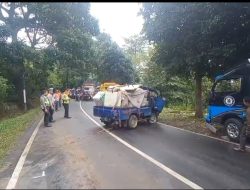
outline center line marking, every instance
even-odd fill
[[[145,153],[136,148],[128,143],[122,139],[104,128],[89,115],[82,107],[80,101],[80,108],[85,115],[94,123],[99,127],[103,129],[106,132],[117,140],[121,143],[129,148],[140,155],[154,164],[166,172],[184,183],[194,189],[203,189],[203,188],[193,182],[169,168],[165,165],[156,160]]]

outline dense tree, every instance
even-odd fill
[[[154,58],[155,62],[162,64],[167,69],[180,76],[193,76],[196,82],[196,117],[202,117],[202,78],[207,75],[211,76],[235,64],[239,61],[249,56],[249,51],[250,46],[249,39],[250,26],[249,22],[250,12],[250,5],[245,3],[167,3],[163,4],[155,3],[146,3],[141,12],[145,20],[144,31],[148,40],[155,43],[157,51]]]
[[[124,53],[120,47],[114,42],[112,41],[110,36],[104,33],[102,33],[97,39],[96,45],[98,50],[97,52],[99,56],[97,65],[98,71],[99,80],[103,82],[104,81],[115,81],[119,83],[130,83],[135,82],[136,73],[135,72],[134,68],[130,59],[126,57]]]
[[[144,36],[138,35],[132,35],[131,37],[127,38],[125,38],[125,44],[123,47],[124,50],[126,54],[131,60],[135,68],[137,75],[138,79],[137,77],[136,80],[137,82],[142,81],[143,74],[146,62],[147,62],[148,58],[148,52],[150,47],[149,47],[147,42]]]
[[[1,50],[0,48],[1,66],[1,75],[8,79],[9,83],[14,85],[16,97],[22,103],[22,91],[24,82],[26,82],[27,92],[28,98],[37,94],[40,89],[49,86],[51,82],[50,77],[51,73],[59,69],[59,77],[53,79],[61,81],[68,85],[66,81],[60,79],[65,79],[66,75],[70,74],[79,78],[82,74],[90,71],[91,65],[92,47],[92,36],[98,34],[99,30],[97,20],[90,15],[89,10],[90,6],[89,3],[1,3],[0,12],[0,19],[1,23],[0,28]],[[26,36],[21,37],[21,33],[26,34]],[[59,81],[54,81],[57,85]]]
[[[117,45],[105,34],[99,35],[99,29],[98,22],[95,18],[91,16],[89,11],[90,7],[90,3],[27,3],[1,3],[0,6],[0,64],[1,71],[0,75],[4,77],[2,81],[8,81],[9,86],[13,85],[12,91],[8,91],[14,95],[11,101],[18,101],[21,103],[23,99],[22,92],[25,82],[26,86],[28,105],[31,98],[38,95],[40,89],[48,87],[55,87],[59,88],[66,87],[74,87],[78,86],[84,81],[88,79],[101,80],[114,80],[120,83],[129,83],[134,81],[135,72],[132,64],[129,58],[128,59],[120,47]],[[96,38],[92,37],[99,36]]]

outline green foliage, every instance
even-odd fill
[[[249,4],[245,3],[168,3],[164,4],[160,3],[150,3],[144,5],[142,12],[145,20],[144,31],[147,37],[150,41],[154,41],[157,45],[157,54],[156,58],[157,62],[162,64],[173,71],[183,74],[188,75],[191,73],[202,75],[214,76],[216,70],[221,71],[234,65],[240,61],[249,57],[250,53],[246,50],[250,47],[249,35],[250,27],[249,18],[250,20]]]
[[[199,89],[203,76],[213,77],[217,74],[241,62],[241,60],[247,59],[250,55],[249,51],[250,45],[249,36],[250,38],[250,22],[249,24],[250,14],[249,10],[250,5],[246,3],[159,3],[145,3],[141,12],[145,20],[143,30],[148,40],[156,43],[156,52],[153,61],[164,66],[165,69],[175,75],[187,77],[194,77],[196,80],[196,97],[197,115],[201,116],[201,89]]]
[[[0,26],[0,57],[1,63],[0,67],[2,76],[8,79],[9,83],[14,86],[8,97],[12,96],[11,100],[22,102],[22,92],[25,81],[26,86],[27,98],[28,102],[31,97],[35,97],[39,95],[40,90],[51,85],[55,86],[78,85],[80,81],[88,78],[88,74],[96,66],[92,65],[93,58],[93,43],[92,36],[99,34],[99,28],[97,20],[89,14],[90,3],[0,3],[0,20],[2,23]],[[18,38],[18,33],[22,30],[26,33],[26,39]],[[6,43],[9,36],[13,42]],[[4,16],[4,11],[9,16]]]
[[[125,44],[123,48],[125,50],[125,54],[130,58],[132,62],[136,72],[137,73],[136,78],[136,82],[141,82],[143,77],[144,68],[146,63],[149,59],[148,52],[150,48],[147,43],[147,42],[143,36],[139,35],[134,35],[128,38],[125,38]]]
[[[168,104],[169,106],[176,105],[184,105],[186,108],[191,107],[193,108],[194,104],[194,85],[193,81],[188,79],[175,76],[173,76],[169,73],[168,73],[164,70],[163,66],[155,64],[154,62],[150,62],[147,69],[145,69],[145,71],[143,79],[143,83],[148,86],[158,89],[164,97],[168,100]]]
[[[8,88],[7,79],[6,79],[1,76],[0,77],[0,104],[4,102],[6,100]]]
[[[1,162],[5,156],[8,150],[12,147],[13,147],[14,143],[18,136],[19,136],[24,132],[26,128],[30,126],[31,122],[38,117],[42,115],[39,114],[41,113],[40,109],[37,108],[29,111],[26,113],[22,115],[3,120],[0,123],[0,140],[1,138],[0,145],[0,164],[1,166]]]
[[[133,83],[135,80],[135,76],[136,76],[134,68],[130,60],[126,57],[121,48],[111,40],[110,36],[104,33],[99,36],[98,37],[96,44],[98,60],[97,65],[97,69],[96,71],[98,76],[98,80],[102,82],[105,81],[114,81],[120,83]]]

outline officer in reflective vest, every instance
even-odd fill
[[[64,118],[72,118],[70,117],[69,116],[69,104],[70,100],[69,95],[69,90],[68,89],[66,90],[65,91],[62,96],[63,105],[65,110]]]
[[[51,125],[49,125],[49,121],[50,115],[49,109],[51,105],[51,101],[50,103],[48,96],[47,98],[48,92],[47,90],[43,90],[43,93],[40,98],[40,102],[41,108],[44,113],[44,126],[49,127],[51,127]]]

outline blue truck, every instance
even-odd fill
[[[217,76],[211,90],[211,93],[209,99],[208,113],[206,117],[206,127],[215,133],[220,130],[223,130],[224,133],[226,133],[230,140],[237,142],[239,141],[240,133],[242,127],[246,119],[246,109],[243,103],[243,98],[246,96],[250,96],[250,65],[249,61],[247,61],[230,70],[224,74]]]
[[[164,107],[166,103],[166,99],[161,97],[159,92],[153,89],[145,87],[140,87],[151,92],[153,92],[154,95],[148,97],[149,102],[149,106],[143,106],[139,108],[134,107],[124,108],[116,108],[101,106],[94,106],[93,111],[94,116],[99,117],[102,122],[106,125],[111,125],[113,124],[121,126],[128,127],[132,129],[136,128],[139,120],[142,119],[146,119],[149,123],[153,123],[157,122],[158,116],[160,114]]]

